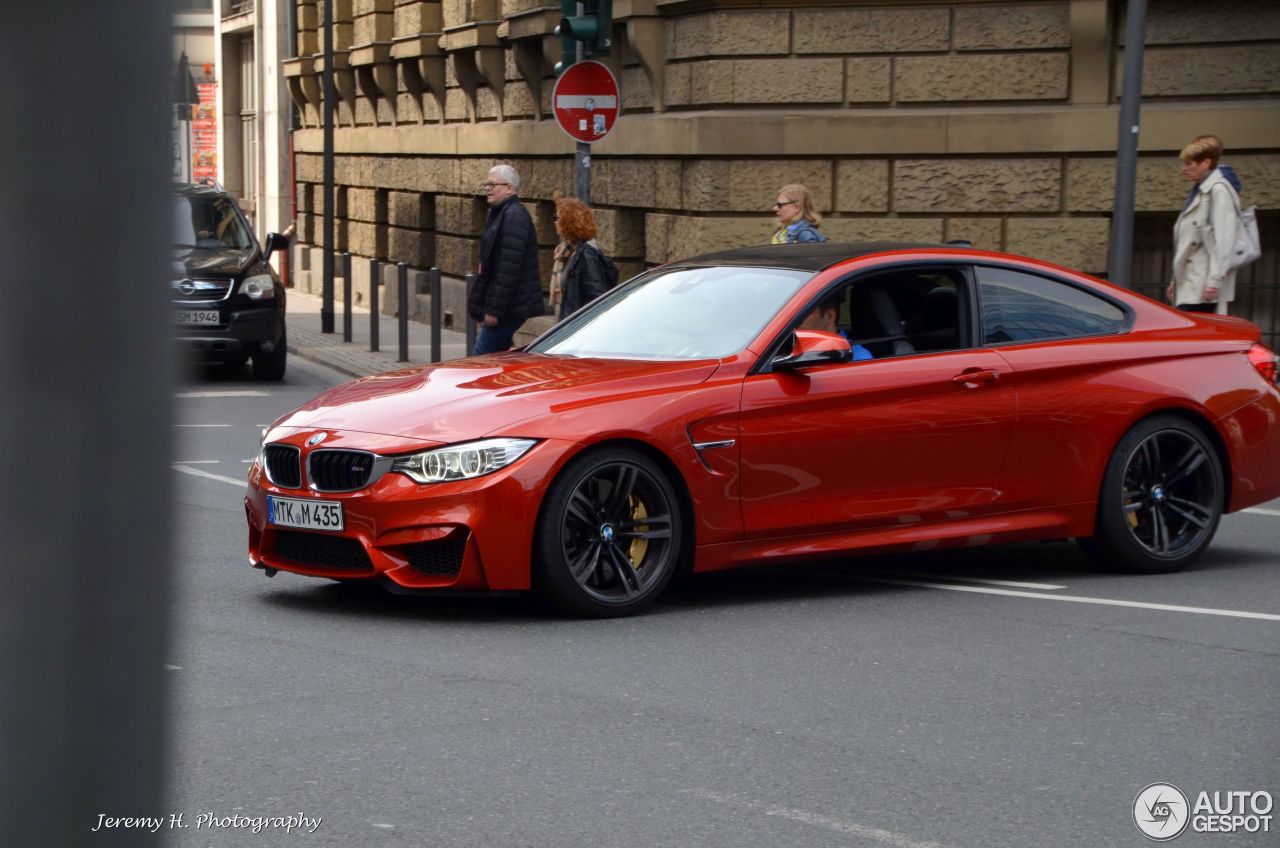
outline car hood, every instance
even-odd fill
[[[519,352],[463,359],[364,378],[330,389],[276,422],[275,426],[362,432],[446,443],[475,439],[530,418],[603,402],[620,395],[656,393],[697,385],[710,377],[720,364],[718,360],[670,362],[561,357]]]
[[[173,273],[178,277],[200,278],[205,277],[234,277],[241,273],[251,264],[255,257],[255,252],[252,248],[241,251],[230,249],[212,249],[175,247],[173,258]]]

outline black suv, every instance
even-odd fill
[[[285,289],[268,260],[274,252],[287,247],[287,238],[272,232],[261,247],[235,199],[215,184],[175,184],[173,191],[174,213],[174,263],[172,288],[178,339],[202,359],[240,366],[252,356],[254,376],[262,380],[279,380],[284,376],[286,360]]]

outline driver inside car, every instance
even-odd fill
[[[823,331],[839,335],[849,342],[853,354],[852,359],[856,361],[873,359],[873,355],[863,346],[852,342],[846,333],[838,328],[837,323],[840,306],[841,296],[838,292],[826,298],[813,308],[800,324],[798,329]]]

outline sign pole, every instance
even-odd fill
[[[585,204],[590,205],[590,190],[591,144],[583,142],[576,142],[575,165],[575,187],[576,197]]]
[[[590,206],[590,144],[578,141],[575,146],[575,192],[578,199],[586,205]],[[587,48],[584,42],[578,41],[575,47],[576,61],[585,61],[587,57]],[[582,2],[577,4],[577,15],[583,15],[585,10]]]
[[[575,142],[574,195],[584,203],[589,203],[590,193],[591,149],[594,142],[601,140],[611,131],[616,122],[620,109],[620,95],[616,79],[607,66],[595,61],[581,61],[573,64],[562,73],[553,92],[553,110],[558,124]]]

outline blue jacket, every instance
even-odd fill
[[[786,245],[813,245],[811,243],[827,241],[827,237],[818,232],[818,228],[803,218],[794,223],[786,225]],[[773,234],[773,244],[778,246],[777,235],[782,233],[781,228]]]
[[[800,243],[818,243],[826,241],[826,237],[810,222],[802,218],[800,221],[787,226],[786,244]]]

